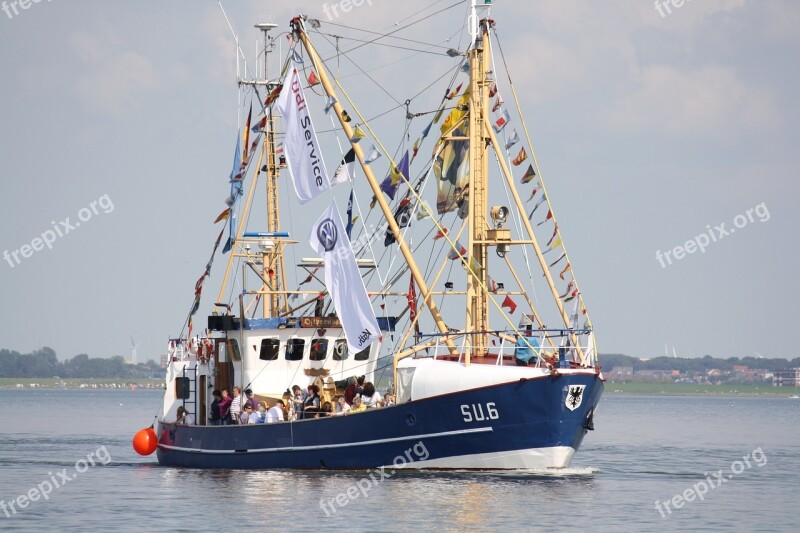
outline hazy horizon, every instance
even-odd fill
[[[786,1],[722,0],[687,2],[665,15],[650,2],[567,0],[561,2],[497,0],[492,11],[566,245],[597,332],[599,352],[651,358],[675,351],[680,356],[794,358],[799,354],[772,332],[793,331],[789,303],[800,296],[794,274],[800,265],[797,248],[786,244],[800,225],[800,215],[794,205],[798,191],[798,75],[800,5]],[[15,14],[0,11],[3,124],[0,128],[3,224],[0,230],[0,291],[4,295],[0,344],[23,354],[48,345],[63,360],[84,352],[91,357],[130,356],[131,336],[138,345],[138,360],[158,360],[170,337],[179,332],[219,228],[211,222],[223,210],[239,116],[233,38],[217,2],[38,2]],[[292,15],[303,12],[321,20],[323,32],[346,32],[336,24],[386,31],[427,6],[443,8],[452,3],[371,1],[333,18],[333,2],[305,1],[276,6],[255,1],[223,2],[252,69],[256,46],[255,23],[268,20],[284,32]],[[449,58],[364,47],[358,57],[401,103],[432,81],[430,66]],[[441,46],[462,25],[465,9],[459,7],[396,34]],[[341,79],[355,100],[377,112],[396,104],[358,72]],[[218,255],[195,319],[195,332],[203,328],[228,256]],[[396,138],[402,131],[404,108],[376,121],[380,134]],[[64,233],[26,258],[18,251],[48,231]],[[301,221],[291,232],[304,246],[310,221]],[[309,203],[309,211],[320,213],[330,198]],[[329,172],[339,163],[333,152],[325,157]],[[338,205],[345,205],[348,191],[336,190]],[[68,230],[61,222],[82,222]]]

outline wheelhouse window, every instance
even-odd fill
[[[280,343],[279,339],[270,338],[261,340],[261,344],[259,358],[262,360],[268,361],[277,360],[278,358],[280,347]]]
[[[303,355],[305,343],[305,339],[290,339],[287,343],[286,350],[285,359],[291,361],[299,361],[303,359]]]
[[[312,340],[310,350],[310,361],[323,361],[326,359],[328,348],[328,340],[324,338],[318,338]]]
[[[370,351],[370,345],[363,350],[357,353],[354,358],[357,361],[365,361],[369,359]]]
[[[349,354],[347,346],[347,343],[345,339],[340,339],[335,341],[334,347],[333,358],[334,361],[342,361],[347,359]]]
[[[186,400],[190,398],[191,389],[190,382],[190,378],[186,377],[176,377],[175,380],[175,395],[176,399],[181,400]]]

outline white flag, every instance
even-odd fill
[[[323,258],[325,267],[325,284],[333,301],[336,312],[342,324],[347,341],[349,352],[358,353],[380,338],[381,333],[349,241],[335,203],[331,204],[313,226],[310,238],[311,247]]]
[[[331,186],[305,99],[300,78],[297,71],[294,67],[284,83],[276,104],[283,118],[286,127],[284,146],[287,164],[300,203],[306,203]]]

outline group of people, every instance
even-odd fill
[[[289,414],[289,420],[296,420],[320,418],[325,416],[344,415],[361,412],[369,408],[375,408],[394,405],[394,398],[389,392],[382,396],[371,382],[365,382],[365,376],[349,378],[344,392],[344,396],[339,398],[335,406],[328,402],[320,403],[319,388],[315,385],[308,386],[307,391],[303,391],[297,384],[292,387],[292,396]]]
[[[271,408],[266,401],[259,401],[255,398],[252,389],[246,389],[243,397],[240,387],[233,387],[232,397],[227,389],[215,390],[212,393],[214,399],[211,405],[209,423],[214,426],[229,425],[260,424],[291,420],[317,419],[322,417],[358,413],[368,409],[394,405],[394,398],[389,392],[382,396],[371,382],[365,382],[365,376],[349,378],[343,396],[339,398],[335,406],[329,401],[321,402],[319,386],[313,384],[308,386],[306,392],[297,385],[292,386],[292,394],[288,407],[283,400],[277,400]],[[176,424],[191,425],[195,422],[184,406],[179,405]]]
[[[283,401],[279,400],[270,408],[266,401],[259,402],[253,395],[253,391],[249,388],[245,390],[245,397],[242,396],[240,387],[233,387],[233,397],[229,396],[228,389],[212,391],[214,399],[211,405],[210,424],[215,426],[224,425],[271,423],[285,420],[287,415]]]

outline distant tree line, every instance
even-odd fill
[[[706,372],[713,369],[724,371],[732,371],[734,365],[745,365],[752,369],[765,369],[772,372],[791,368],[800,367],[800,357],[790,360],[779,358],[734,357],[722,359],[706,355],[701,358],[677,358],[662,356],[644,361],[637,358],[620,354],[600,354],[599,360],[603,370],[609,371],[617,367],[632,367],[634,371],[643,370],[679,370],[683,373],[692,372]]]
[[[47,347],[25,354],[5,349],[0,350],[0,377],[17,378],[50,378],[56,376],[63,378],[127,378],[160,377],[164,371],[153,360],[135,365],[126,364],[122,356],[116,356],[109,358],[91,358],[84,354],[80,354],[62,362],[58,361],[55,351],[50,348]]]

